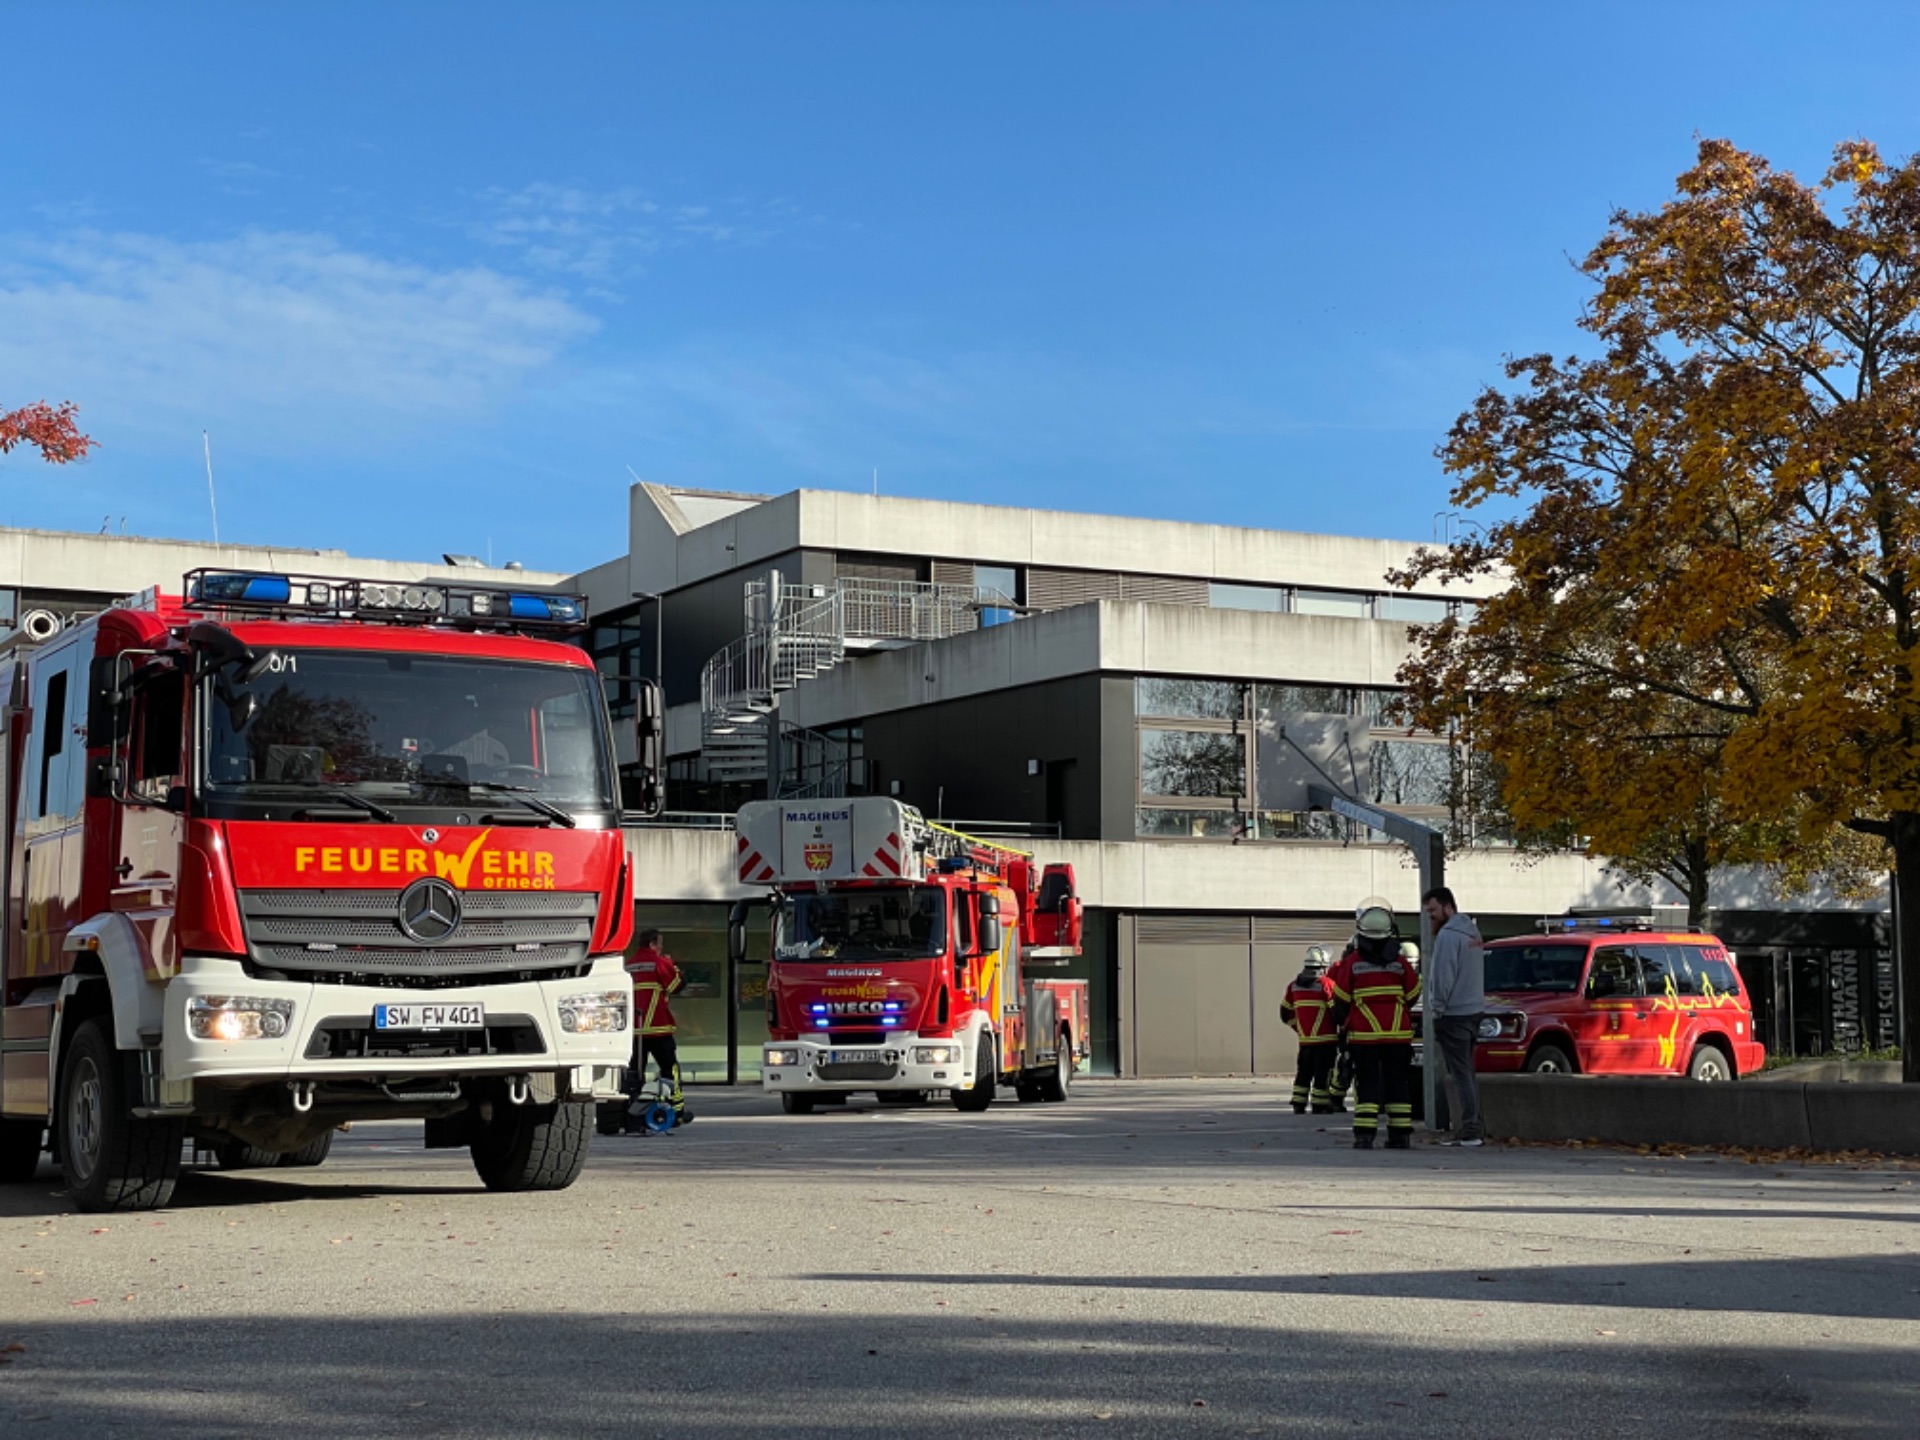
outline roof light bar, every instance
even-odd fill
[[[446,624],[461,628],[577,630],[586,624],[587,606],[583,596],[532,592],[434,581],[404,582],[371,581],[242,570],[202,569],[188,572],[184,579],[185,608],[196,610],[252,611],[392,623]]]

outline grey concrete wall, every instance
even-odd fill
[[[428,560],[394,560],[352,556],[341,550],[242,545],[115,535],[98,535],[20,528],[0,528],[0,587],[120,595],[155,587],[177,594],[186,571],[202,567],[286,571],[332,577],[401,580],[431,579],[486,584],[562,585],[571,578],[562,572],[495,568],[457,568],[444,565],[437,553]]]
[[[1239,846],[1199,842],[1044,842],[1033,846],[1042,861],[1073,863],[1085,905],[1127,912],[1188,911],[1207,913],[1341,914],[1366,895],[1384,895],[1401,913],[1411,915],[1417,905],[1418,875],[1397,847],[1274,842]],[[1577,855],[1554,856],[1528,863],[1497,852],[1472,852],[1450,861],[1450,882],[1470,912],[1532,916],[1559,913],[1573,905],[1646,903],[1630,895],[1624,898],[1596,863]],[[734,877],[734,839],[730,832],[643,827],[626,831],[627,850],[634,861],[638,898],[659,900],[736,898],[764,892],[739,886]]]
[[[1675,1078],[1638,1079],[1606,1077],[1480,1076],[1488,1138],[1532,1140],[1592,1140],[1629,1144],[1726,1145],[1825,1152],[1867,1150],[1891,1154],[1920,1155],[1920,1086],[1861,1084],[1703,1084]]]

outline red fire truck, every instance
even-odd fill
[[[961,1111],[984,1110],[1004,1085],[1026,1101],[1064,1101],[1074,1073],[1089,1055],[1087,982],[1035,975],[1040,968],[1063,966],[1080,953],[1081,913],[1069,865],[1038,865],[1030,855],[927,822],[912,806],[876,796],[826,801],[754,802],[735,818],[740,880],[773,887],[773,930],[768,989],[769,1042],[763,1051],[763,1085],[793,1114],[869,1090],[884,1102],[909,1100],[943,1089]],[[730,950],[744,956],[747,904],[741,901],[731,919]]]
[[[578,1175],[592,1132],[592,1097],[614,1097],[630,1045],[631,989],[620,960],[633,923],[614,753],[600,680],[585,653],[562,640],[586,618],[579,597],[439,583],[397,585],[282,574],[194,571],[179,598],[147,593],[0,660],[0,866],[8,905],[0,945],[5,1054],[0,1077],[0,1179],[31,1179],[45,1139],[83,1209],[159,1207],[170,1198],[188,1136],[226,1156],[318,1158],[336,1127],[354,1119],[421,1118],[429,1146],[467,1146],[483,1182],[498,1190],[561,1189]],[[645,691],[639,764],[658,768],[658,694]]]

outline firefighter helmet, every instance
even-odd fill
[[[1420,959],[1420,952],[1418,944],[1409,940],[1400,942],[1399,951],[1401,958],[1417,965]]]
[[[1361,902],[1355,909],[1356,929],[1360,937],[1375,939],[1391,939],[1396,933],[1394,912],[1388,901],[1378,896],[1371,896]]]
[[[1330,967],[1330,958],[1327,950],[1324,946],[1314,945],[1307,950],[1301,974],[1310,977],[1317,977],[1325,974]]]

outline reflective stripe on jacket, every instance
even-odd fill
[[[673,959],[649,949],[640,949],[627,960],[625,967],[633,977],[634,995],[635,1031],[642,1035],[673,1034],[677,1025],[667,998],[683,987],[684,979]]]
[[[1339,1037],[1331,1015],[1333,996],[1330,980],[1323,976],[1309,983],[1297,978],[1288,986],[1283,999],[1280,1017],[1297,1031],[1302,1046],[1335,1043]]]
[[[1329,975],[1334,999],[1349,1007],[1344,1026],[1349,1044],[1406,1043],[1413,1041],[1410,1007],[1421,991],[1418,973],[1397,954],[1383,960],[1367,958],[1357,949],[1348,951]]]

